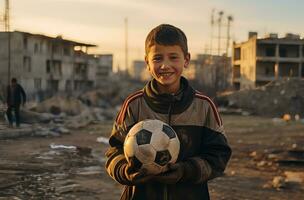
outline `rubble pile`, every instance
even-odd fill
[[[276,174],[271,181],[270,181],[263,186],[265,188],[274,188],[278,190],[283,189],[281,188],[289,187],[293,185],[300,184],[304,183],[304,172],[301,170],[304,165],[304,149],[297,147],[299,145],[293,145],[292,149],[286,149],[286,147],[283,149],[273,149],[270,151],[266,149],[262,152],[253,151],[249,155],[251,158],[251,165],[259,170],[264,171],[272,172]]]
[[[42,102],[38,104],[33,108],[32,109],[33,111],[41,113],[51,113],[57,115],[63,112],[69,115],[77,115],[81,113],[86,107],[79,99],[73,97],[55,96]]]
[[[217,101],[220,106],[237,109],[241,109],[253,114],[264,116],[273,117],[282,117],[285,113],[290,114],[294,119],[294,116],[299,116],[302,118],[301,114],[304,113],[304,80],[294,79],[283,79],[285,80],[274,81],[264,86],[253,89],[246,89],[231,93],[222,94],[217,97]]]
[[[80,100],[88,105],[105,108],[110,106],[114,107],[120,105],[127,96],[134,92],[143,88],[144,84],[140,82],[127,80],[119,80],[119,82],[115,81],[112,81],[108,83],[108,87],[103,87],[99,89],[87,92],[80,96]]]
[[[63,134],[69,133],[69,130],[82,128],[94,123],[98,123],[108,121],[112,121],[116,116],[125,98],[132,93],[142,88],[144,84],[143,83],[129,80],[112,80],[105,83],[103,87],[84,93],[79,96],[75,93],[74,96],[60,95],[54,96],[39,103],[28,102],[27,108],[22,108],[20,112],[21,120],[21,128],[10,130],[12,129],[3,130],[0,134],[0,138],[4,139],[7,138],[12,138],[30,136],[57,137]],[[1,108],[2,123],[4,128],[7,120],[5,118],[5,108],[3,104],[0,108]]]

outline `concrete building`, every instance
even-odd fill
[[[277,34],[272,33],[263,38],[258,38],[256,32],[250,32],[249,35],[248,41],[239,44],[233,43],[233,50],[232,62],[233,68],[233,84],[236,89],[248,88],[252,88],[266,84],[272,81],[287,77],[304,78],[304,65],[303,67],[304,59],[304,39],[300,39],[299,35],[287,33],[285,37],[279,38]]]
[[[37,92],[45,91],[50,93],[54,93],[60,91],[68,91],[83,90],[94,87],[105,77],[112,71],[112,55],[96,55],[88,54],[88,49],[97,45],[78,42],[64,39],[60,35],[56,38],[38,34],[34,34],[23,32],[15,31],[10,33],[10,59],[8,51],[8,32],[0,32],[0,85],[5,86],[8,82],[8,77],[16,77],[26,90],[28,94],[33,94]],[[7,67],[10,60],[10,69]]]
[[[190,80],[194,80],[200,85],[211,90],[219,91],[224,90],[231,87],[232,83],[231,68],[231,61],[230,57],[213,55],[205,54],[198,54],[195,59],[191,60],[188,68],[184,71],[184,75]]]
[[[94,76],[94,74],[92,74],[92,77],[93,79],[94,77],[96,82],[95,84],[97,87],[101,86],[105,84],[105,78],[106,78],[112,75],[113,71],[112,66],[113,68],[113,55],[111,54],[101,54],[99,55],[95,55],[94,58],[96,59],[92,59],[91,62],[94,62],[90,64],[93,66],[97,66],[96,67],[95,77]]]
[[[146,81],[151,79],[149,72],[146,67],[146,62],[142,60],[134,60],[129,71],[131,78],[142,81]]]

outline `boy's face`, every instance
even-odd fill
[[[180,80],[183,69],[187,67],[189,63],[190,59],[190,53],[185,56],[180,46],[176,45],[168,45],[164,46],[164,45],[155,44],[149,48],[149,51],[145,58],[149,72],[158,83],[158,88],[161,93],[175,93],[179,90],[180,86]]]

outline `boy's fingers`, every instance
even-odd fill
[[[147,169],[143,168],[142,167],[139,171],[142,175],[143,176],[147,175]]]
[[[175,170],[179,168],[179,164],[175,163],[169,163],[168,169],[169,168],[171,170]]]

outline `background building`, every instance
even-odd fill
[[[201,89],[205,91],[211,91],[216,92],[225,90],[231,87],[232,83],[231,66],[231,58],[226,56],[221,56],[206,54],[198,54],[195,59],[191,60],[188,67],[184,71],[183,75],[191,81],[196,82]],[[207,92],[210,93],[212,92]]]
[[[92,47],[96,47],[96,45],[83,43],[64,39],[60,36],[56,38],[38,34],[34,34],[16,31],[10,33],[10,51],[8,51],[8,32],[0,32],[0,85],[5,86],[8,84],[8,79],[15,76],[25,89],[28,94],[32,94],[43,91],[51,94],[62,91],[70,91],[85,90],[96,86],[97,82],[108,76],[112,71],[112,55],[94,55],[88,54],[88,49]]]
[[[134,60],[131,67],[129,71],[131,78],[136,79],[134,80],[147,81],[151,79],[151,77],[149,71],[148,71],[146,66],[146,62],[142,60]]]
[[[258,38],[256,32],[250,32],[248,41],[239,44],[233,43],[233,54],[232,58],[233,68],[233,83],[236,88],[251,88],[269,83],[271,81],[289,77],[300,78],[304,78],[304,65],[303,67],[304,59],[304,48],[303,50],[304,40],[298,35],[287,33],[285,37],[278,38],[278,35],[273,33],[268,35],[264,38]]]

